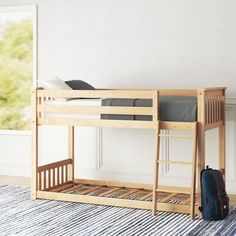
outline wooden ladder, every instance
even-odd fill
[[[153,215],[156,215],[157,207],[157,191],[161,189],[158,188],[159,168],[159,164],[163,163],[181,165],[191,165],[192,167],[191,187],[190,196],[190,218],[194,220],[195,212],[195,203],[196,181],[196,173],[197,151],[197,122],[190,122],[186,123],[180,122],[173,122],[175,123],[169,122],[163,122],[159,121],[158,123],[157,132],[157,138],[156,157],[154,161],[154,172],[153,195]],[[163,138],[161,137],[176,138],[188,138],[192,139],[192,162],[176,161],[167,161],[161,160],[159,159],[160,155],[160,138]],[[160,130],[187,130],[191,131],[191,135],[180,135],[166,134],[162,134],[161,135]],[[169,200],[172,196],[171,192],[169,198]]]

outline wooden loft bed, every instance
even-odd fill
[[[210,129],[219,128],[219,166],[225,176],[225,88],[210,88],[187,90],[116,90],[112,89],[98,90],[45,90],[38,88],[32,91],[32,140],[33,171],[32,186],[32,198],[60,200],[96,204],[100,204],[124,207],[129,207],[143,209],[152,209],[155,216],[156,210],[186,213],[190,213],[192,219],[198,213],[197,209],[201,202],[200,193],[200,187],[198,183],[197,194],[196,193],[196,177],[199,181],[200,171],[205,167],[205,132]],[[153,185],[126,183],[80,179],[75,179],[74,172],[74,126],[112,127],[115,128],[127,128],[150,129],[155,130],[155,139],[154,178]],[[158,167],[162,160],[159,160],[160,140],[163,136],[159,130],[164,130],[188,130],[192,132],[191,136],[181,135],[183,136],[167,135],[171,138],[192,138],[193,143],[192,148],[192,162],[170,162],[170,164],[192,164],[192,183],[191,188],[178,187],[174,186],[158,186]],[[68,126],[68,156],[63,160],[45,165],[39,167],[38,160],[39,143],[38,130],[41,125],[59,125]],[[162,96],[193,96],[197,98],[197,120],[194,122],[186,122],[164,121],[160,120],[159,111],[159,98]],[[152,107],[103,106],[83,105],[68,105],[64,104],[60,105],[47,102],[59,98],[89,98],[152,99]],[[151,116],[152,120],[123,120],[89,119],[71,116],[71,114],[92,114],[145,115]],[[68,114],[69,118],[57,117],[58,113]],[[50,117],[46,115],[50,113]]]

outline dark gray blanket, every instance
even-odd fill
[[[192,122],[197,120],[197,97],[175,96],[160,96],[160,120],[165,121],[173,121]],[[114,106],[145,107],[152,107],[152,99],[102,99],[102,106]],[[152,120],[152,116],[138,115],[120,115],[102,114],[101,119],[125,120],[146,120],[144,121]]]

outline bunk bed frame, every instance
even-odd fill
[[[116,90],[112,89],[92,90],[44,90],[40,88],[32,90],[32,154],[33,165],[32,184],[32,198],[57,200],[106,205],[144,209],[153,209],[154,216],[157,210],[184,213],[190,213],[192,220],[196,214],[200,214],[197,209],[201,202],[200,186],[196,187],[196,179],[200,180],[200,171],[205,167],[205,132],[210,129],[219,128],[219,166],[225,176],[225,87],[220,88],[215,88],[171,90]],[[155,131],[154,181],[153,185],[128,183],[81,179],[75,179],[74,170],[74,140],[75,126],[82,126],[126,128],[151,129]],[[162,160],[159,160],[160,140],[163,136],[159,131],[162,130],[187,130],[192,131],[192,135],[187,137],[183,135],[178,137],[173,135],[167,135],[171,138],[193,138],[192,151],[193,149],[192,161],[188,163],[184,162],[169,162],[172,164],[192,164],[192,184],[190,188],[173,186],[158,186],[158,167]],[[38,158],[39,148],[39,133],[38,128],[43,125],[62,125],[68,127],[68,155],[66,159],[45,165],[39,166]],[[168,122],[159,120],[159,96],[193,96],[197,97],[197,122]],[[44,103],[48,100],[56,99],[57,98],[129,98],[152,99],[152,107],[132,107],[118,106],[120,107],[103,106],[57,105]],[[96,114],[147,115],[152,116],[152,121],[126,120],[115,120],[71,118],[64,118],[48,117],[44,115],[48,113],[54,114],[58,113],[73,114],[71,113],[85,114]]]

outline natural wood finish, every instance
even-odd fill
[[[223,96],[221,95],[222,96],[216,95],[218,96],[205,96],[205,124],[212,124],[221,122],[223,117],[222,116],[221,111],[223,110],[224,104],[222,107],[222,100]]]
[[[62,189],[66,188],[64,189],[66,189],[68,184],[71,186],[73,186],[73,182],[71,181],[66,182],[58,183],[54,186],[48,187],[41,190],[42,191],[54,191],[54,190],[56,191]]]
[[[133,188],[142,189],[153,190],[153,185],[149,184],[138,184],[134,183],[118,182],[110,181],[98,180],[80,179],[75,179],[75,183],[78,184],[100,185],[107,186],[123,188]],[[185,193],[183,194],[191,193],[191,188],[187,187],[168,186],[165,186],[159,185],[157,191],[162,192],[166,192]]]
[[[41,172],[43,173],[43,188],[44,190],[49,188],[51,187],[47,187],[46,181],[47,179],[46,175],[46,171]]]
[[[222,108],[221,111],[221,115],[223,123],[223,125],[219,127],[219,167],[223,174],[225,182],[226,180],[226,139],[225,128],[226,130],[225,123],[225,90],[224,93],[221,99]]]
[[[133,189],[121,195],[119,195],[119,198],[124,198],[130,195],[139,191],[139,189]]]
[[[160,129],[165,130],[190,130],[190,131],[192,130],[194,126],[194,122],[172,122],[160,121]]]
[[[55,173],[55,169],[53,169],[53,186],[57,185],[56,184],[56,178]]]
[[[152,115],[153,127],[155,127],[159,117],[159,100],[158,91],[153,91],[152,102]]]
[[[116,191],[120,189],[121,188],[113,188],[100,194],[98,196],[102,197],[110,194],[115,192]]]
[[[62,183],[66,182],[64,178],[64,165],[60,167],[61,169],[61,173],[60,171],[61,175],[61,179]]]
[[[49,169],[48,172],[48,187],[51,187],[51,170],[53,169]],[[67,181],[66,180],[66,182],[67,182]]]
[[[111,89],[113,90],[38,90],[38,96],[44,97],[59,98],[110,98],[133,98],[138,99],[136,98],[147,99],[152,99],[153,94],[152,90],[117,90]]]
[[[74,186],[68,189],[62,191],[63,193],[67,193],[77,190],[83,186],[84,185],[74,185]]]
[[[116,188],[130,188],[145,189],[152,190],[152,185],[150,184],[140,184],[134,183],[122,182],[112,181],[104,180],[100,180],[82,179],[76,179],[73,181],[77,184],[92,185],[97,185],[108,186]]]
[[[59,166],[55,168],[57,173],[57,179],[56,179],[57,181],[57,185],[60,185],[61,184],[60,180],[61,182],[60,177],[60,166]]]
[[[191,203],[191,198],[187,198],[186,200],[180,202],[182,203],[180,204],[187,205],[190,203]],[[191,207],[190,206],[190,208],[191,208]]]
[[[213,89],[206,88],[208,89],[203,89],[204,92],[206,96],[220,96],[224,95],[224,92],[226,88],[211,88]]]
[[[79,193],[79,194],[84,195],[94,191],[102,187],[103,186],[94,186],[96,187],[89,188],[80,192]]]
[[[67,171],[68,169],[68,175],[67,175],[69,180],[74,181],[74,136],[75,130],[74,126],[68,126],[68,158],[71,159],[71,165],[68,165]]]
[[[186,187],[179,187],[167,186],[163,187],[165,186],[160,186],[155,190],[158,192],[163,192],[174,193],[178,193],[189,194],[191,191],[191,189]]]
[[[216,92],[221,93],[227,89],[227,87],[208,87],[200,90],[203,90],[209,93],[213,91],[214,92]]]
[[[31,190],[31,197],[32,199],[36,199],[37,197],[38,179],[37,171],[38,161],[38,135],[37,116],[37,90],[32,90],[31,101],[32,118],[31,125],[31,130],[32,136],[31,134],[32,140],[32,171]]]
[[[44,165],[37,168],[38,178],[39,181],[38,182],[39,190],[45,190],[54,189],[70,182],[72,180],[68,180],[68,170],[67,172],[68,166],[72,164],[72,159],[66,159],[60,161]]]
[[[158,163],[163,164],[168,164],[183,165],[191,165],[194,163],[190,162],[186,162],[174,161],[169,161],[159,160]]]
[[[192,133],[192,140],[193,138],[192,145],[192,161],[193,165],[192,166],[191,189],[191,195],[190,212],[190,218],[193,220],[195,216],[195,198],[196,180],[196,171],[197,153],[197,123],[195,123],[195,126]]]
[[[196,185],[195,187],[196,181],[196,171],[197,151],[196,147],[197,137],[197,122],[193,122],[188,128],[192,127],[191,128],[192,135],[187,137],[192,139],[192,162],[169,161],[168,161],[156,159],[154,165],[154,174],[153,195],[153,215],[157,214],[156,213],[157,195],[157,184],[158,174],[155,172],[158,172],[158,164],[164,163],[182,165],[192,165],[192,177],[191,196],[190,215],[191,219],[194,219],[195,215],[195,191]],[[177,194],[175,193],[171,193],[170,195],[161,200],[161,202],[164,202],[170,199]],[[182,126],[171,125],[171,126],[174,130],[178,129]],[[158,132],[158,137],[162,136],[161,135],[160,136]],[[187,136],[183,136],[184,139]],[[182,137],[180,136],[182,135],[178,136],[176,137]]]
[[[152,202],[153,200],[152,214],[155,215],[156,215],[157,207],[157,191],[159,179],[159,168],[160,150],[160,136],[159,138],[160,132],[160,122],[158,121],[157,125],[157,129],[155,131],[155,145],[156,143],[155,150],[154,164],[153,183],[153,197]]]
[[[60,187],[53,188],[51,191],[56,192],[63,192],[61,191],[65,192],[64,191],[69,189],[74,186],[74,183],[70,183],[72,184],[66,184]]]
[[[205,122],[205,89],[203,89],[198,91],[198,106],[197,104],[198,110],[198,131],[197,129],[198,137],[198,142],[197,146],[198,156],[198,171],[197,175],[198,183],[198,190],[197,188],[198,196],[198,202],[200,207],[201,205],[201,193],[200,178],[201,170],[204,168],[205,164],[205,128],[204,130]],[[202,217],[201,216],[201,213],[198,209],[198,216]]]
[[[137,200],[142,201],[143,201],[148,198],[152,196],[153,194],[153,192],[150,192],[144,195]]]
[[[38,172],[38,189],[41,190],[42,190],[42,180],[41,182],[42,178],[42,172]]]
[[[105,89],[84,91],[64,90],[50,90],[36,89],[32,94],[32,138],[33,168],[32,197],[73,201],[129,207],[135,207],[143,209],[152,209],[154,214],[159,210],[190,213],[192,219],[197,209],[195,205],[196,159],[196,146],[198,153],[198,165],[197,178],[199,183],[201,169],[205,167],[205,132],[210,129],[219,128],[220,167],[224,174],[225,168],[225,87],[221,88],[208,88],[188,90],[184,89],[143,90]],[[101,186],[89,187],[82,192],[88,193],[111,183],[112,188],[100,194],[100,197],[84,195],[77,195],[64,193],[50,192],[62,189],[70,191],[79,187],[73,185],[74,175],[74,126],[82,126],[124,128],[153,129],[155,132],[155,137],[156,149],[154,167],[154,186],[125,183],[114,183],[110,181],[101,181],[79,180],[79,186],[84,183],[91,184],[95,182]],[[68,125],[68,159],[62,161],[38,167],[38,127],[41,125]],[[197,122],[175,122],[159,121],[159,96],[193,96],[197,97],[197,106],[198,112]],[[160,141],[160,137],[175,138],[190,138],[190,135],[160,135],[160,129],[167,130],[187,130],[192,132],[193,143],[192,148],[192,162],[163,161],[159,161]],[[54,98],[129,98],[152,99],[152,107],[128,107],[124,106],[114,107],[94,106],[90,105],[82,106],[45,104],[45,101],[56,99]],[[182,164],[192,164],[192,184],[191,188],[186,188],[163,186],[158,186],[158,171],[159,163]],[[111,120],[89,119],[71,118],[71,113],[94,114],[151,115],[152,121],[124,120]],[[179,193],[191,193],[190,202],[189,206],[183,205],[169,204],[157,202],[157,192],[169,192],[172,197]],[[124,197],[133,192],[138,194],[140,190],[152,190],[153,193],[148,192],[138,200],[116,199],[104,197],[108,194],[127,186],[132,190],[120,195]],[[57,112],[67,114],[69,118],[63,118],[55,117]],[[201,197],[200,186],[198,183],[198,206],[201,202]],[[153,203],[144,200],[153,194]],[[48,112],[52,113],[49,118],[44,115]],[[67,189],[69,183],[74,186],[72,187]],[[182,203],[188,201],[183,199]],[[196,145],[196,137],[198,141]]]
[[[226,170],[225,172],[226,168],[226,143],[225,126],[221,126],[223,127],[219,127],[219,168],[221,171],[224,177],[225,182],[226,180]]]
[[[162,96],[197,96],[197,90],[189,89],[160,89],[159,91],[159,95]]]
[[[193,137],[190,135],[179,135],[165,134],[159,134],[159,137],[163,138],[161,137],[170,138],[187,138],[188,139]]]
[[[160,202],[165,202],[169,200],[178,194],[176,193],[172,193],[162,199],[161,200]]]
[[[220,127],[223,125],[223,121],[219,121],[219,122],[209,124],[205,124],[204,127],[203,127],[205,131]]]
[[[76,125],[83,126],[103,127],[122,128],[128,128],[147,129],[153,129],[153,123],[149,121],[127,120],[106,120],[86,119],[76,119],[56,118],[38,118],[38,125],[57,125],[78,126]]]
[[[60,113],[67,113],[72,114],[76,113],[81,114],[111,114],[132,115],[152,115],[153,111],[152,107],[132,107],[126,106],[128,107],[116,106],[112,106],[114,107],[108,106],[104,106],[82,105],[39,105],[37,109],[41,112]],[[154,119],[157,120],[157,119],[158,118]]]
[[[31,179],[30,177],[12,176],[0,175],[0,184],[5,184],[15,186],[13,185],[20,186],[25,186],[30,187],[31,185]],[[228,194],[230,201],[230,206],[236,206],[236,195],[234,194]],[[190,198],[188,198],[180,203],[184,205],[189,204],[190,200]],[[145,198],[145,199],[153,195],[151,190],[150,192],[144,195],[138,199],[138,200],[142,200],[140,199],[146,196],[145,195],[150,194],[149,196]],[[69,192],[73,191],[73,188],[76,187],[78,188],[82,186],[81,185],[77,185],[73,187],[72,187]],[[147,185],[150,186],[152,185]],[[118,187],[117,189],[119,189]],[[147,189],[146,191],[148,191]]]
[[[39,191],[38,190],[37,195],[38,198],[55,200],[68,201],[84,203],[95,204],[99,204],[112,206],[133,208],[142,209],[151,209],[152,207],[152,202],[135,200],[125,199],[113,198],[101,197],[97,196],[81,195],[74,194],[60,193],[43,191]],[[158,202],[157,205],[157,210],[162,211],[168,211],[182,213],[189,213],[189,208],[191,208],[187,205],[179,205],[175,204],[163,203]]]
[[[44,171],[46,170],[55,168],[59,166],[67,165],[72,163],[71,159],[67,159],[63,160],[52,163],[41,166],[40,165],[37,169],[37,171]]]

